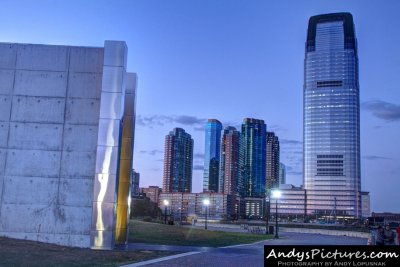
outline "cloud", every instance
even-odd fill
[[[182,115],[184,116],[172,116],[172,121],[173,121],[179,124],[188,125],[195,125],[200,126],[198,125],[203,125],[205,124],[207,120],[205,119],[199,118],[192,116],[188,116]]]
[[[279,125],[267,125],[268,132],[269,131],[271,131],[276,133],[277,132],[283,132],[288,131],[287,128],[283,127]]]
[[[147,116],[139,115],[136,117],[136,121],[137,125],[152,128],[155,126],[163,126],[167,124],[170,125],[177,124],[196,127],[196,129],[200,129],[203,128],[207,120],[203,118],[199,118],[194,116],[178,115],[172,115],[168,116],[164,115],[153,115]]]
[[[302,145],[303,143],[304,142],[296,140],[284,139],[279,139],[280,144],[291,145]]]
[[[379,100],[374,100],[370,101],[367,101],[361,104],[362,108],[371,112],[376,117],[380,119],[382,119],[388,122],[396,121],[400,120],[400,105],[395,104]]]
[[[151,156],[155,156],[157,154],[162,154],[163,152],[163,151],[156,149],[152,150],[148,150],[150,151],[145,150],[141,150],[140,153],[143,154],[147,154]]]
[[[373,155],[370,155],[362,157],[367,160],[392,160],[392,158],[385,157]]]

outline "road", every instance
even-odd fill
[[[187,254],[179,254],[169,260],[158,259],[150,261],[128,265],[125,267],[136,267],[140,266],[153,267],[215,267],[248,267],[264,266],[263,257],[264,249],[264,245],[322,245],[366,245],[367,240],[363,238],[359,238],[343,236],[332,236],[317,234],[291,233],[286,233],[282,232],[279,239],[271,239],[247,245],[240,245],[223,248],[199,248],[189,253],[185,250]],[[157,246],[151,246],[146,249],[157,249]]]

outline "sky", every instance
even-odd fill
[[[32,43],[85,46],[104,46],[104,40],[121,40],[126,42],[128,47],[128,71],[137,73],[138,77],[134,158],[134,167],[141,175],[140,186],[162,185],[164,138],[174,127],[184,128],[194,138],[194,159],[193,192],[200,192],[202,188],[204,152],[204,124],[208,118],[216,118],[224,124],[240,128],[243,118],[252,117],[266,121],[268,131],[273,131],[279,136],[281,147],[281,160],[287,167],[287,182],[298,186],[302,184],[302,117],[304,48],[309,16],[337,12],[352,12],[354,19],[358,43],[361,113],[361,168],[362,190],[371,192],[371,211],[400,212],[400,158],[399,154],[400,112],[400,21],[398,17],[400,0],[371,1],[367,0],[353,1],[304,0],[290,1],[201,0],[137,0],[125,1],[119,0],[17,1],[0,0],[0,42]]]

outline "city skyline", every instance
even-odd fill
[[[302,185],[302,97],[304,40],[308,19],[314,15],[338,12],[352,12],[357,29],[357,37],[359,42],[361,101],[361,159],[362,191],[371,191],[371,211],[400,211],[399,204],[390,200],[396,199],[400,172],[397,139],[397,134],[400,130],[399,57],[397,48],[400,38],[397,30],[400,26],[396,12],[400,7],[398,1],[387,1],[379,5],[372,1],[337,1],[333,2],[309,1],[284,2],[280,1],[241,3],[206,1],[199,3],[186,3],[182,1],[134,1],[98,2],[94,5],[89,1],[81,3],[43,1],[42,5],[27,1],[4,1],[0,16],[3,42],[66,44],[99,46],[104,39],[126,40],[129,48],[128,70],[138,73],[137,120],[135,141],[134,168],[141,174],[141,186],[161,184],[162,174],[163,136],[174,127],[183,127],[195,139],[194,154],[193,192],[202,191],[204,152],[204,124],[207,118],[217,118],[226,126],[231,125],[237,128],[243,118],[252,117],[266,120],[268,131],[273,131],[279,136],[281,144],[281,160],[287,167],[287,183]],[[241,102],[248,97],[252,99],[249,103]],[[74,20],[70,19],[70,14],[74,14]]]

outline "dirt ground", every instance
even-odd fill
[[[38,242],[25,240],[20,240],[0,237],[0,267],[23,266],[49,266],[53,267],[57,266],[61,267],[78,266],[118,266],[126,264],[175,254],[173,252],[159,251],[123,251],[119,250],[105,251],[77,248],[73,248]]]

